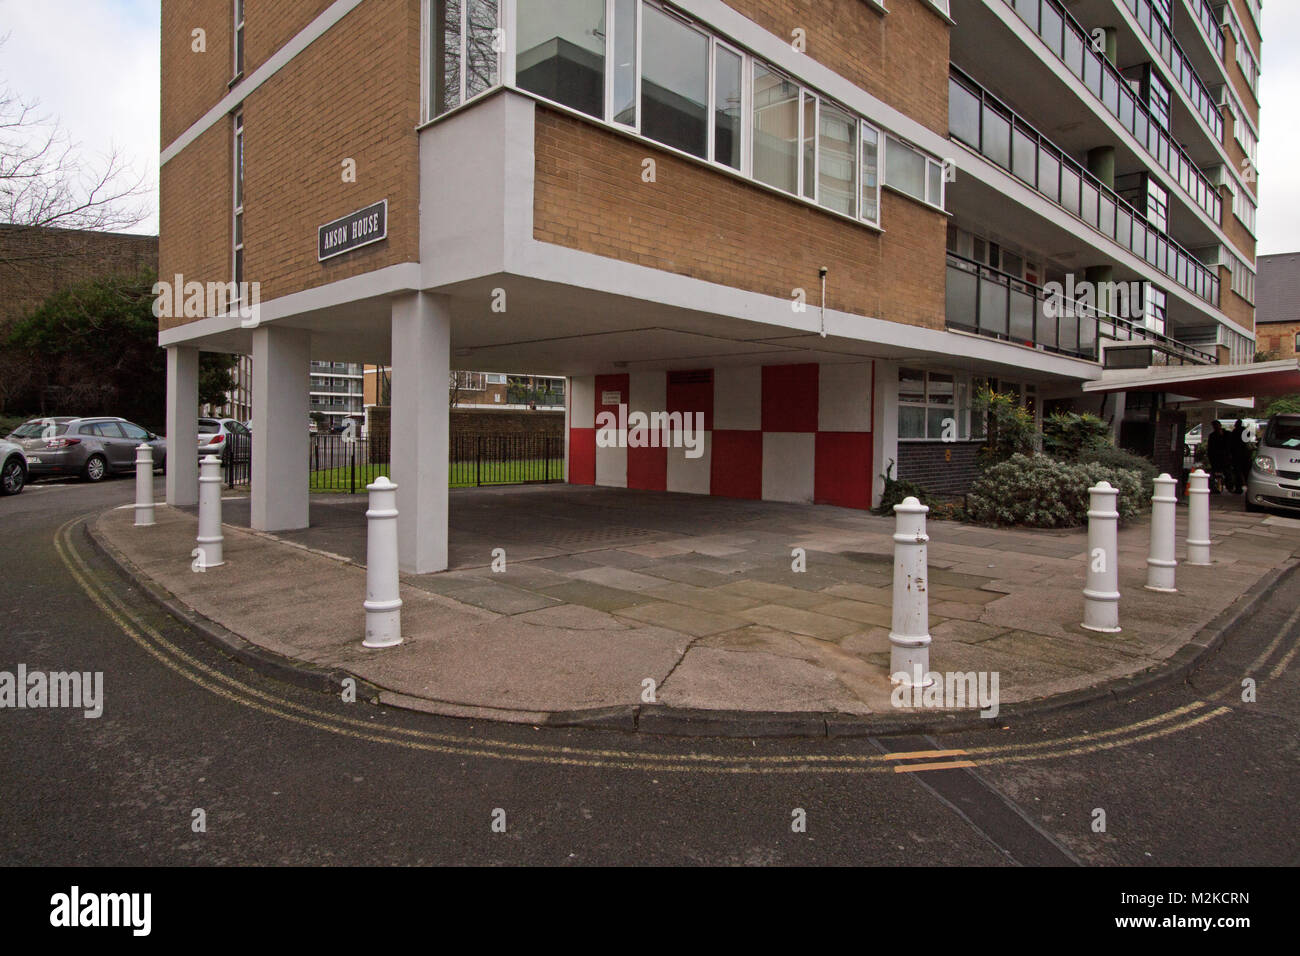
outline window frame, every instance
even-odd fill
[[[948,444],[958,444],[984,441],[984,436],[976,437],[972,435],[973,414],[970,405],[974,395],[975,382],[969,373],[951,369],[936,369],[912,366],[900,366],[898,373],[900,385],[898,393],[897,438],[898,442],[925,443],[942,442],[942,435],[931,437],[929,433],[929,414],[931,409],[950,409],[957,428],[957,438]],[[907,436],[903,435],[902,412],[903,408],[920,408],[924,410],[923,417],[926,435],[921,436]],[[930,402],[931,391],[930,380],[931,374],[952,377],[952,402],[947,404]],[[904,371],[921,374],[923,400],[919,402],[901,399],[901,382]],[[959,405],[959,398],[964,396],[966,400],[966,406]]]
[[[245,159],[246,141],[242,110],[234,115],[232,145],[232,249],[231,272],[235,287],[235,297],[230,306],[240,304],[242,300],[243,277],[246,271],[245,252],[244,215],[246,202],[245,191]]]
[[[232,0],[232,12],[233,22],[232,43],[233,77],[236,81],[244,75],[246,52],[245,48],[246,30],[246,17],[245,0]]]
[[[890,133],[884,133],[886,143],[879,160],[881,166],[880,181],[885,187],[896,193],[942,212],[946,212],[944,205],[946,194],[946,186],[943,163],[934,158],[930,154],[902,138]],[[917,196],[889,182],[888,159],[888,144],[891,141],[920,156],[925,164],[922,182],[924,196]],[[938,185],[938,202],[932,201],[931,194],[931,173],[935,168],[939,172]]]

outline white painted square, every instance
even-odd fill
[[[870,363],[837,365],[821,364],[819,371],[819,431],[850,432],[870,432],[872,428],[872,367]]]
[[[728,368],[714,369],[714,415],[713,428],[721,430],[759,430],[761,426],[762,372],[760,367]]]
[[[763,436],[762,499],[767,500],[803,503],[813,501],[814,491],[815,433],[803,433],[765,432]]]
[[[570,408],[569,423],[570,428],[589,429],[595,427],[595,388],[593,376],[571,377],[569,403]]]
[[[710,432],[704,432],[703,453],[699,458],[687,458],[685,448],[669,448],[667,452],[667,482],[666,487],[668,491],[708,495],[711,490],[711,467],[712,441]]]
[[[601,486],[627,488],[627,449],[625,439],[620,443],[620,447],[602,447],[598,444],[596,450],[596,485]]]

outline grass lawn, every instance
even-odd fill
[[[477,476],[483,485],[517,484],[532,481],[542,481],[548,473],[546,459],[527,459],[513,462],[485,462],[478,467]],[[314,493],[328,493],[349,492],[352,469],[348,466],[311,472],[309,490]],[[478,484],[475,462],[451,462],[448,487],[472,487]],[[389,465],[359,465],[356,470],[356,488],[358,493],[364,492],[365,486],[380,476],[390,476]],[[553,481],[561,480],[563,475],[563,459],[554,458],[549,461],[549,475]]]

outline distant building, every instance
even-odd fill
[[[1300,357],[1300,252],[1258,256],[1257,311],[1257,336],[1258,350],[1276,359]]]

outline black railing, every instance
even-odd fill
[[[232,489],[251,485],[251,437],[245,434],[228,433],[220,457],[223,477],[228,488]]]
[[[1058,0],[1004,0],[1048,47],[1141,144],[1151,158],[1170,174],[1188,196],[1217,224],[1222,224],[1222,200],[1218,190],[1190,158],[1182,147],[1151,115],[1145,103],[1133,93],[1126,78],[1105,56],[1094,51],[1090,34],[1073,17]]]
[[[1209,0],[1187,0],[1191,7],[1200,27],[1201,32],[1219,60],[1223,61],[1226,51],[1226,46],[1222,28]]]
[[[950,67],[949,118],[950,136],[967,145],[1103,235],[1122,246],[1210,304],[1219,306],[1219,277],[1171,237],[1147,223],[1145,216],[958,68]]]
[[[1221,144],[1223,136],[1223,117],[1207,87],[1197,74],[1167,25],[1153,11],[1149,0],[1124,0],[1126,6],[1141,26],[1178,83],[1191,100],[1193,107],[1215,142]]]
[[[947,253],[946,315],[947,327],[1093,361],[1099,360],[1099,340],[1146,342],[1163,353],[1193,364],[1215,364],[1217,358],[1123,317],[1114,315],[1082,302],[1071,301],[1062,296],[1049,296],[1042,287],[959,255]]]
[[[564,441],[563,436],[525,433],[512,435],[452,435],[449,451],[449,486],[455,487],[556,482],[564,480]],[[390,477],[391,454],[387,436],[372,436],[351,440],[343,434],[316,434],[311,436],[309,471],[311,492],[365,493],[366,486],[382,475]]]

